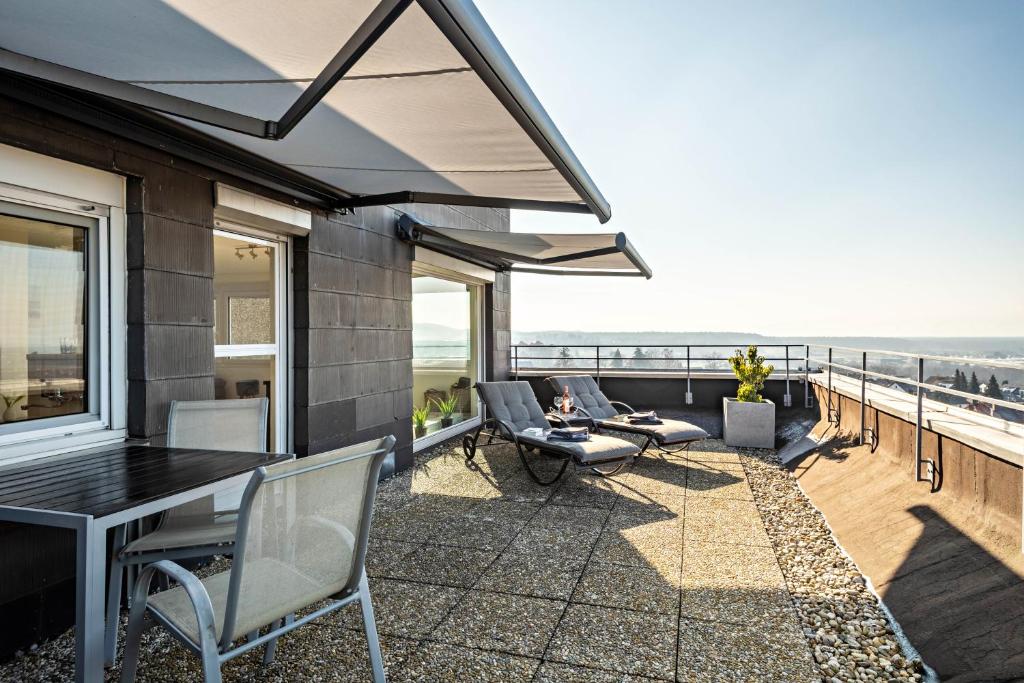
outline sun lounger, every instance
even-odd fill
[[[622,402],[608,399],[591,376],[587,375],[551,376],[546,380],[557,395],[561,395],[567,385],[577,408],[593,420],[598,429],[639,434],[647,437],[639,453],[645,452],[651,446],[664,453],[675,453],[687,449],[695,442],[705,439],[709,436],[706,431],[686,421],[658,418],[660,423],[629,420],[629,415],[636,412],[632,407]]]
[[[633,460],[640,450],[635,444],[625,440],[598,434],[591,434],[589,440],[576,442],[552,439],[542,434],[552,427],[553,419],[558,427],[557,419],[546,416],[528,382],[480,382],[475,385],[486,407],[487,417],[475,433],[464,436],[463,444],[466,460],[472,460],[478,449],[497,443],[512,443],[528,475],[538,484],[549,485],[561,478],[571,461],[578,468],[587,468],[603,476],[614,474]],[[541,457],[562,459],[562,465],[554,477],[546,480],[536,473],[531,461]],[[487,437],[486,443],[479,443],[482,435]]]

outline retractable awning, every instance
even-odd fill
[[[564,275],[621,276],[642,276],[650,279],[653,273],[623,233],[609,234],[565,234],[509,233],[448,228],[423,224],[410,214],[401,214],[397,224],[399,238],[417,246],[500,271]]]
[[[190,0],[4,0],[0,5],[0,69],[118,100],[161,114],[340,190],[338,208],[410,202],[421,202],[591,212],[603,222],[610,218],[610,207],[470,0],[306,0],[242,2]]]

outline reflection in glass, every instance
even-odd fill
[[[0,304],[0,424],[87,412],[87,313],[86,294],[87,274],[87,229],[33,219],[0,214],[0,271],[3,275],[3,289]]]
[[[415,430],[415,436],[421,436],[478,416],[478,399],[472,386],[478,379],[477,336],[479,332],[478,287],[431,276],[414,273],[412,286],[413,340],[413,408],[428,408],[426,430]]]
[[[277,388],[273,385],[276,369],[275,356],[242,356],[240,357],[219,357],[215,359],[214,373],[215,399],[223,399],[270,398],[269,444],[274,444],[276,437],[274,433],[275,417],[274,392]]]

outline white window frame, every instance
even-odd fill
[[[236,357],[274,356],[276,360],[274,382],[277,401],[275,413],[275,431],[278,442],[271,446],[279,452],[292,452],[294,440],[292,415],[293,377],[291,349],[292,345],[292,303],[291,284],[292,262],[292,240],[290,236],[263,230],[232,221],[216,218],[214,236],[222,236],[233,239],[250,239],[257,243],[270,242],[274,246],[275,258],[275,299],[274,303],[277,344],[214,344],[214,358]]]
[[[476,338],[473,350],[476,354],[476,372],[478,380],[486,376],[486,346],[485,285],[493,281],[493,272],[489,271],[491,278],[482,275],[479,269],[471,264],[465,264],[466,269],[459,268],[464,263],[455,259],[449,259],[439,266],[434,258],[413,261],[412,274],[443,279],[473,287],[476,291],[474,310],[470,313],[476,315]],[[430,433],[422,437],[413,439],[413,453],[419,452],[462,433],[478,427],[481,423],[484,409],[482,401],[477,393],[477,416]],[[418,257],[426,250],[417,250]],[[418,370],[413,364],[413,373]],[[431,369],[420,367],[420,371]]]
[[[47,418],[18,423],[17,428],[5,430],[0,424],[0,465],[85,448],[119,443],[127,436],[127,427],[126,224],[124,208],[124,179],[119,176],[22,150],[0,145],[0,201],[96,219],[97,223],[89,240],[93,253],[89,255],[90,283],[98,291],[89,298],[89,357],[86,362],[89,385],[90,412],[82,415]]]

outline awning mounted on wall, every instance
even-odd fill
[[[500,271],[563,275],[617,276],[642,276],[650,279],[653,273],[623,233],[611,234],[560,234],[510,233],[449,228],[425,225],[409,214],[402,214],[398,221],[397,230],[400,238],[417,246]]]
[[[470,0],[308,0],[238,3],[186,0],[106,0],[84,3],[77,0],[6,0],[0,4],[0,69],[97,94],[168,115],[173,119],[339,189],[338,208],[410,202],[422,202],[589,212],[605,222],[611,209]]]

